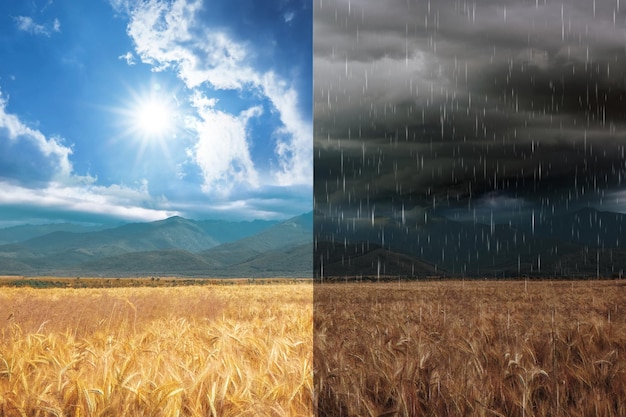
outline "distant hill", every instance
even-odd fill
[[[251,222],[232,222],[213,220],[194,221],[178,217],[147,223],[135,223],[98,231],[75,232],[60,230],[15,243],[0,245],[0,274],[106,276],[167,275],[216,277],[221,276],[241,276],[245,277],[266,276],[312,276],[312,214],[310,213],[281,222],[256,220]]]
[[[355,267],[357,256],[364,256],[365,252],[349,254],[340,247],[345,245],[353,250],[358,245],[368,244],[372,247],[379,247],[393,254],[400,254],[434,267],[438,271],[454,276],[483,277],[552,276],[609,276],[626,270],[626,256],[622,256],[626,248],[626,216],[618,213],[600,212],[591,208],[548,216],[537,216],[534,226],[523,224],[489,224],[456,221],[432,214],[416,223],[401,222],[391,218],[379,217],[365,221],[338,221],[318,213],[315,222],[315,235],[318,242],[334,242],[333,257],[343,256],[351,262],[344,261],[340,264],[331,262],[325,267],[326,274],[339,276],[353,274],[364,266]],[[319,247],[314,256],[316,264],[315,273],[319,274],[318,262],[321,255]],[[373,259],[364,261],[366,269],[372,270]],[[406,269],[398,268],[395,273],[406,275]],[[379,254],[375,259],[383,259]]]
[[[446,271],[438,270],[435,266],[413,257],[387,250],[376,244],[369,244],[365,242],[354,244],[337,244],[330,242],[318,242],[314,263],[315,277],[320,278],[332,279],[363,277],[375,277],[396,276],[406,278],[425,278],[425,277],[446,275]]]
[[[0,245],[5,244],[17,243],[55,232],[67,232],[78,233],[93,232],[105,229],[107,227],[101,226],[87,226],[69,223],[53,223],[55,224],[33,225],[23,225],[4,228],[0,229]]]
[[[292,277],[313,278],[313,246],[311,242],[292,247],[284,247],[278,250],[274,250],[262,253],[252,258],[240,263],[228,266],[221,271],[217,270],[220,276],[249,277],[272,277],[276,276],[285,277]]]
[[[220,244],[236,241],[243,238],[257,234],[270,227],[279,223],[279,221],[257,220],[250,221],[230,222],[219,220],[202,220],[200,221],[193,221],[207,234],[213,236],[217,239],[218,238]]]
[[[592,208],[585,208],[575,211],[556,215],[536,216],[534,230],[535,235],[541,237],[547,237],[590,247],[611,248],[626,248],[626,215],[619,213],[599,211]],[[523,230],[530,231],[530,223],[518,226]]]
[[[27,264],[23,262],[14,259],[6,258],[0,258],[0,271],[1,269],[0,275],[25,275],[34,273],[38,272],[34,268]]]
[[[109,256],[134,251],[145,251],[178,248],[194,252],[203,250],[245,236],[249,236],[275,224],[275,222],[219,222],[215,221],[197,222],[179,217],[172,217],[165,220],[146,223],[133,223],[110,229],[94,232],[78,233],[59,231],[25,241],[20,243],[23,247],[48,253],[53,252],[59,253],[76,249],[87,250],[94,255]]]
[[[247,237],[234,242],[221,245],[199,253],[202,258],[210,264],[223,267],[239,264],[246,261],[251,260],[260,255],[266,253],[280,251],[286,248],[291,248],[308,243],[311,244],[313,239],[313,218],[312,213],[307,213],[293,218],[266,229],[252,236]]]
[[[241,237],[257,233],[277,223],[273,221],[240,222],[208,221],[197,222],[179,217],[172,217],[165,220],[147,223],[135,223],[105,230],[80,233],[76,232],[58,231],[17,243],[18,250],[15,245],[0,245],[0,256],[19,251],[32,253],[36,252],[42,257],[53,257],[52,265],[59,263],[64,264],[137,251],[146,251],[178,248],[194,252],[206,249]]]
[[[583,248],[577,252],[566,254],[555,260],[548,266],[549,270],[554,271],[554,276],[579,277],[608,277],[623,278],[626,274],[626,249],[612,248]]]
[[[157,251],[135,252],[122,254],[80,264],[68,270],[68,275],[99,275],[103,276],[168,275],[203,276],[211,276],[211,266],[196,255],[182,249],[169,249]]]

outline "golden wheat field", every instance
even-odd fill
[[[479,281],[448,281],[442,282],[366,284],[316,284],[314,291],[314,343],[316,414],[323,416],[626,416],[626,282],[616,281],[495,282]]]
[[[313,414],[312,284],[291,285],[249,285],[163,288],[57,289],[3,288],[0,292],[0,416],[309,416]]]

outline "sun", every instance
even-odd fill
[[[158,82],[152,82],[150,86],[142,90],[129,87],[126,96],[120,99],[120,106],[108,108],[114,114],[119,133],[111,139],[125,142],[136,149],[137,160],[150,156],[169,157],[177,142],[185,133],[184,125],[185,115],[185,108],[177,98],[177,89],[163,88]]]
[[[133,112],[132,122],[133,128],[136,132],[141,134],[145,137],[162,137],[171,134],[174,126],[175,110],[167,99],[163,97],[151,96],[138,101]]]

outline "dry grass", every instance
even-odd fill
[[[317,415],[325,416],[626,416],[626,283],[616,281],[556,282],[455,282],[377,284],[316,285],[314,291],[314,360]]]
[[[0,287],[29,287],[42,289],[47,288],[113,288],[136,287],[159,287],[198,286],[256,284],[262,285],[273,284],[290,284],[312,283],[312,278],[205,278],[160,276],[142,277],[71,277],[39,276],[32,277],[20,276],[6,276],[0,275]]]
[[[304,416],[313,414],[312,343],[312,285],[294,285],[164,288],[68,289],[37,290],[24,288],[4,288],[0,294],[0,416]]]

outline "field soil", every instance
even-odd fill
[[[312,284],[228,285],[144,288],[3,288],[0,294],[0,416],[296,416],[313,416],[312,325]]]
[[[366,284],[316,284],[314,290],[314,377],[316,415],[324,416],[626,416],[626,282],[618,281],[444,281],[429,282]]]

